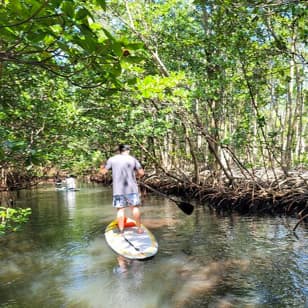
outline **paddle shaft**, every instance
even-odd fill
[[[139,250],[141,249],[137,247],[128,239],[127,239],[123,231],[122,233],[118,227],[118,229],[121,235],[128,244],[132,246],[135,250],[143,254],[145,254]]]
[[[126,242],[130,245],[137,251],[139,252],[141,250],[133,244],[130,240],[125,237],[124,232],[120,232],[122,231],[118,228],[119,234],[121,234],[121,235]],[[109,231],[109,230],[105,232],[105,233]]]
[[[128,245],[131,245],[136,251],[140,252],[140,249],[134,245],[131,241],[126,238],[124,234],[120,235],[123,236],[124,240],[130,244]]]
[[[176,200],[172,198],[158,190],[142,182],[139,182],[142,186],[160,195],[172,201],[177,204],[177,205],[185,214],[189,215],[193,212],[194,206],[191,204],[187,202],[181,201]]]
[[[180,201],[178,201],[176,200],[163,193],[160,191],[159,191],[152,187],[142,182],[138,182],[141,183],[139,184],[150,190],[162,196],[167,198],[172,201],[176,203]]]

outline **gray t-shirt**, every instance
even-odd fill
[[[134,193],[138,193],[138,187],[135,175],[135,171],[142,168],[142,167],[138,160],[130,155],[126,154],[118,154],[108,159],[105,168],[108,170],[112,169],[113,185],[113,195],[120,195]]]

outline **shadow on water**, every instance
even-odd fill
[[[79,192],[57,192],[50,186],[21,193],[17,201],[18,206],[31,206],[33,210],[31,220],[21,232],[1,238],[0,265],[0,307],[84,307],[97,308],[104,307],[146,308],[235,307],[306,307],[308,294],[308,230],[298,228],[297,237],[292,234],[290,226],[296,221],[290,219],[274,218],[240,217],[235,215],[226,217],[215,216],[202,207],[196,209],[192,216],[186,216],[170,201],[153,196],[147,196],[142,209],[143,222],[155,235],[159,243],[159,252],[155,257],[147,261],[130,261],[115,255],[106,244],[103,233],[106,226],[115,216],[115,212],[111,205],[111,193],[110,189],[94,185],[84,185]]]

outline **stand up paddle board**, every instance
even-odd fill
[[[158,244],[153,234],[142,224],[141,227],[144,233],[138,234],[138,229],[134,220],[125,217],[125,224],[124,233],[121,235],[118,227],[117,220],[112,221],[105,229],[105,237],[108,245],[118,254],[126,258],[131,259],[145,259],[149,258],[153,256],[157,253],[158,249]]]
[[[76,188],[72,188],[60,187],[56,187],[56,191],[62,191],[71,192],[80,191],[80,189]]]

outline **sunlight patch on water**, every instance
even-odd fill
[[[71,291],[68,295],[68,304],[69,306],[97,308],[108,307],[120,307],[133,308],[152,307],[154,308],[159,307],[158,302],[158,295],[153,289],[151,293],[146,294],[137,286],[132,286],[131,281],[127,281],[127,279],[122,277],[107,275],[103,277],[98,277],[89,281],[80,288]],[[146,306],[145,303],[145,297],[146,299]]]
[[[3,284],[9,283],[17,279],[22,276],[23,272],[22,267],[21,267],[13,261],[9,260],[5,260],[0,263],[0,277],[2,277],[0,280]]]
[[[137,307],[144,308],[159,307],[158,303],[160,294],[152,288],[147,279],[144,272],[144,268],[145,264],[141,262],[123,260],[120,262],[114,254],[109,254],[110,258],[104,257],[104,261],[99,261],[97,257],[97,250],[95,250],[95,258],[91,260],[91,270],[93,274],[83,279],[83,282],[72,286],[66,290],[66,301],[69,307],[89,307],[93,308],[112,307],[122,307],[133,308]]]
[[[201,296],[203,297],[207,294],[209,295],[220,286],[223,285],[228,274],[234,271],[244,272],[249,270],[250,262],[249,260],[244,259],[242,260],[229,260],[209,263],[205,266],[203,266],[196,261],[187,264],[177,269],[177,271],[182,280],[182,284],[180,288],[177,292],[174,299],[175,307],[180,308],[186,307],[196,298]],[[231,298],[226,299],[227,298],[217,298],[218,303],[215,306],[227,307],[232,304]]]

